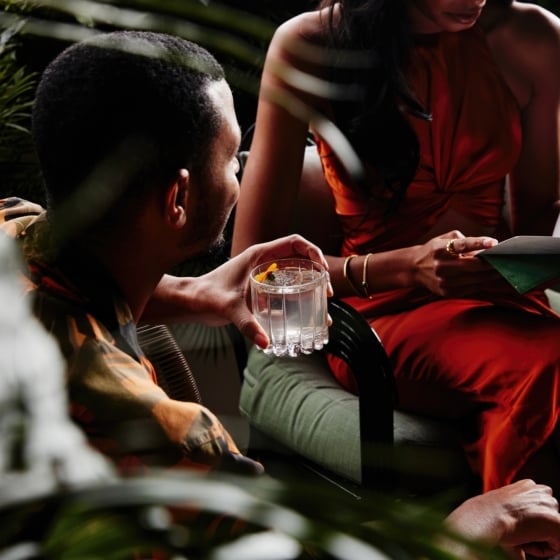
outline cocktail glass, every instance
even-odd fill
[[[327,298],[328,274],[322,265],[311,260],[291,258],[260,264],[250,274],[252,309],[253,314],[269,336],[270,344],[263,352],[280,356],[297,356],[301,354],[309,354],[316,350],[320,350],[328,341],[328,321]]]

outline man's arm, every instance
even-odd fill
[[[214,270],[199,277],[178,277],[166,275],[162,278],[146,307],[142,316],[143,321],[160,323],[199,322],[211,325],[235,324],[243,334],[260,347],[267,347],[268,338],[252,314],[249,305],[249,275],[252,268],[261,263],[272,260],[290,257],[302,257],[311,259],[322,264],[328,269],[328,265],[320,249],[300,236],[294,234],[273,241],[252,246]]]
[[[514,558],[524,558],[522,551],[536,557],[549,558],[560,553],[560,515],[558,511],[558,503],[548,486],[537,484],[531,480],[522,480],[471,498],[455,509],[447,518],[449,528],[470,540],[490,546],[500,546],[512,553]],[[450,541],[448,545],[453,552],[463,554],[460,543]]]

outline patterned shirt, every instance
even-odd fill
[[[231,437],[213,414],[201,404],[171,399],[158,384],[157,373],[144,355],[138,342],[136,328],[129,306],[105,269],[92,255],[70,248],[54,256],[52,234],[45,211],[38,205],[16,198],[0,199],[0,228],[19,240],[26,265],[26,288],[32,294],[34,311],[48,331],[54,335],[67,362],[67,382],[71,407],[70,415],[85,431],[91,444],[114,461],[121,472],[136,472],[155,464],[159,466],[185,465],[206,470],[217,468],[256,473],[261,472],[261,466],[240,454]]]

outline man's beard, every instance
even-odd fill
[[[200,256],[203,258],[207,257],[212,258],[223,253],[226,246],[226,240],[223,231],[214,242],[209,247],[206,252],[203,252]]]
[[[221,259],[221,263],[230,256],[225,252],[230,250],[227,242],[223,230],[214,241],[209,244],[207,243],[205,249],[203,246],[200,250],[193,253],[186,257],[184,262],[203,261],[213,262]]]
[[[226,241],[223,231],[213,242],[204,249],[187,257],[174,268],[173,273],[179,275],[198,275],[204,272],[210,271],[226,261],[229,257],[229,246]]]
[[[210,228],[200,227],[190,231],[185,242],[185,249],[190,248],[195,250],[187,254],[182,262],[189,268],[195,268],[208,267],[215,268],[224,262],[229,259],[231,231],[230,233],[231,210],[222,217],[220,228],[220,222],[216,222],[213,233]],[[206,206],[201,206],[200,215],[210,216],[212,214]]]

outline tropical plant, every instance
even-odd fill
[[[23,24],[20,22],[3,30],[0,36],[0,177],[2,177],[1,192],[2,196],[17,195],[40,201],[42,196],[40,176],[32,145],[30,130],[30,114],[36,82],[36,75],[18,63],[16,53],[18,33]]]
[[[356,560],[411,559],[456,560],[466,557],[505,560],[504,552],[470,542],[445,528],[438,504],[397,500],[384,494],[373,496],[363,503],[327,490],[318,495],[314,488],[293,483],[289,485],[268,478],[252,479],[223,475],[202,475],[194,472],[170,473],[159,472],[146,476],[107,480],[70,489],[57,487],[52,491],[34,496],[23,486],[26,474],[10,482],[20,486],[20,496],[0,504],[0,558],[60,560],[156,558],[160,560],[260,559],[293,560]],[[221,524],[226,528],[211,533],[208,527]],[[178,522],[182,517],[190,519],[188,523]],[[36,479],[31,486],[38,487]]]

